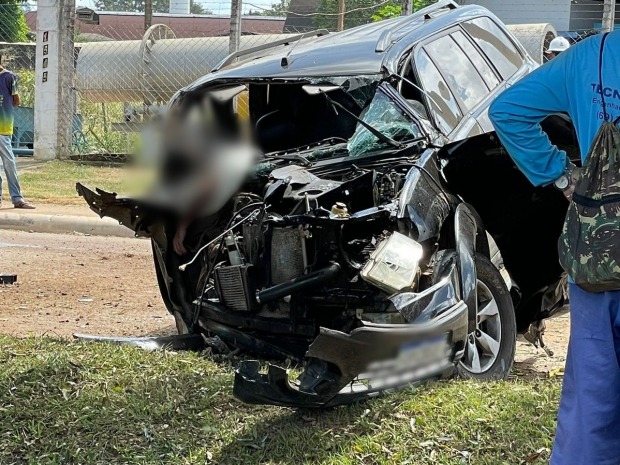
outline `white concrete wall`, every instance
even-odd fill
[[[170,0],[169,9],[169,14],[175,14],[188,15],[190,12],[190,0]]]
[[[502,21],[507,24],[524,24],[551,23],[559,31],[565,31],[569,30],[570,17],[571,11],[571,0],[516,0],[512,1],[508,0],[464,0],[458,3],[465,4],[477,4],[485,7],[494,13]]]

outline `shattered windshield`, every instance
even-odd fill
[[[367,108],[361,113],[360,118],[387,137],[395,141],[404,143],[423,136],[416,122],[400,109],[394,101],[386,94],[379,89],[374,98]],[[363,155],[368,152],[384,148],[389,147],[386,143],[381,141],[365,127],[358,123],[354,133],[350,139],[347,146],[349,155],[354,157]]]

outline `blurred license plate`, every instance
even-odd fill
[[[425,340],[408,343],[401,346],[397,359],[398,364],[402,366],[411,368],[441,361],[445,358],[448,346],[448,335],[444,334],[437,337]]]

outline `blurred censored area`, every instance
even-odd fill
[[[260,151],[253,139],[247,117],[247,99],[237,94],[245,90],[244,85],[221,92],[208,92],[182,99],[175,103],[143,131],[141,149],[138,154],[139,165],[148,168],[154,176],[154,181],[149,191],[149,200],[169,209],[180,215],[207,216],[219,211],[240,187],[261,155]]]

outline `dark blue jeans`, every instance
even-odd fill
[[[574,284],[570,284],[570,338],[559,410],[557,432],[550,465],[620,465],[620,291],[595,293],[585,291]]]

